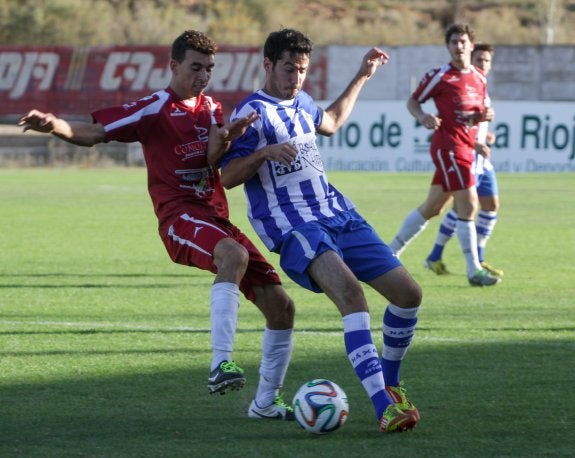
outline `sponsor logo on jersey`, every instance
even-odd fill
[[[179,109],[180,108],[176,106],[172,108],[172,113],[171,111],[170,116],[174,117],[177,116],[186,116],[187,113]]]
[[[199,156],[205,154],[205,143],[197,141],[186,143],[184,144],[176,145],[174,153],[179,156],[184,156],[184,160],[191,157]]]
[[[303,168],[312,167],[320,172],[323,172],[323,165],[320,153],[314,140],[306,143],[298,143],[294,145],[299,152],[293,162],[289,165],[278,163],[274,164],[276,176],[283,176],[305,169]]]
[[[174,151],[176,155],[183,156],[182,161],[195,157],[201,156],[206,154],[207,143],[208,139],[208,129],[202,127],[196,126],[197,136],[198,140],[193,141],[188,143],[177,145],[176,146]]]
[[[178,187],[194,192],[192,193],[201,198],[207,197],[213,194],[214,190],[213,183],[213,172],[211,168],[207,167],[202,169],[175,170],[176,175],[179,175],[181,183]]]

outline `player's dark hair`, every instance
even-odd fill
[[[213,40],[203,33],[195,30],[187,30],[175,39],[172,45],[171,52],[171,58],[178,62],[182,62],[185,58],[186,51],[193,50],[206,55],[215,55],[217,51],[217,46]]]
[[[291,55],[296,54],[311,55],[313,47],[313,43],[309,37],[298,31],[293,29],[281,29],[281,30],[270,33],[264,45],[263,53],[265,58],[268,58],[274,66],[281,57],[284,52],[288,51]]]
[[[485,43],[476,43],[472,52],[472,57],[475,52],[488,52],[492,55],[494,55],[495,51],[495,47],[493,45]]]
[[[471,43],[473,43],[475,36],[474,32],[469,25],[465,24],[453,24],[446,29],[445,36],[445,43],[448,45],[452,35],[457,34],[467,34]]]

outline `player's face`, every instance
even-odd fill
[[[182,98],[191,98],[199,96],[207,86],[210,80],[215,63],[215,55],[208,55],[192,50],[187,50],[184,60],[180,62],[172,60],[170,64],[173,73],[171,85],[172,89]]]
[[[480,69],[487,75],[491,69],[492,59],[491,53],[487,51],[476,51],[472,53],[471,64]]]
[[[451,36],[447,45],[453,64],[457,66],[467,67],[470,63],[470,58],[473,45],[470,40],[467,34],[454,33]]]
[[[302,54],[291,54],[286,51],[274,66],[270,60],[266,58],[264,60],[264,68],[266,72],[266,81],[264,91],[271,96],[284,100],[294,99],[302,87],[306,77],[309,65],[309,56]]]

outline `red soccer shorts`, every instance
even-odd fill
[[[247,299],[253,301],[255,297],[253,287],[282,283],[273,266],[269,264],[252,242],[235,226],[227,220],[219,218],[193,217],[187,214],[183,214],[171,222],[167,230],[161,231],[160,235],[171,259],[175,262],[183,265],[192,266],[217,274],[217,269],[213,262],[213,252],[216,245],[220,240],[230,237],[246,248],[249,254],[248,268],[239,286],[240,289]]]
[[[466,154],[457,154],[452,150],[436,149],[431,151],[432,160],[436,168],[432,181],[432,185],[441,185],[445,192],[452,192],[469,188],[475,185],[475,177],[472,170],[473,160],[473,156],[472,152],[466,152]]]

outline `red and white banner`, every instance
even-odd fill
[[[170,79],[169,60],[170,46],[136,46],[52,47],[0,46],[0,116],[20,115],[33,107],[61,115],[85,115],[96,109],[139,99],[167,86]],[[222,102],[227,117],[241,99],[261,87],[263,80],[262,55],[258,47],[219,47],[216,59],[216,66],[207,93]],[[316,49],[304,88],[316,99],[326,99],[326,53],[321,49]]]

